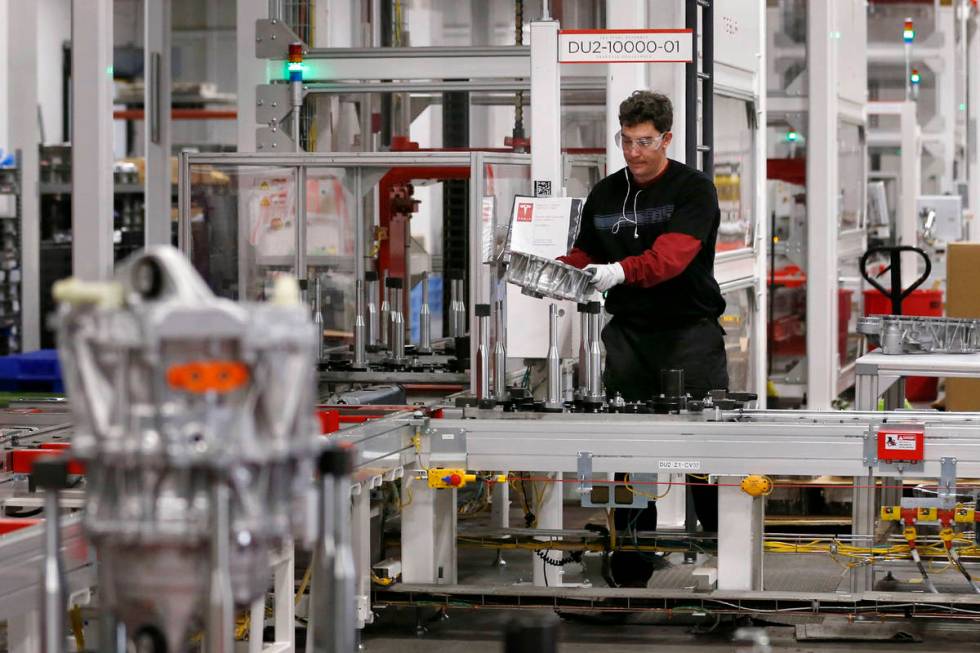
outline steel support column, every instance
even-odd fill
[[[355,584],[357,627],[361,630],[366,624],[374,622],[370,604],[371,590],[371,565],[370,490],[362,485],[352,496],[352,546],[355,563]]]
[[[40,308],[40,214],[38,181],[40,133],[38,127],[38,74],[36,44],[37,38],[38,8],[35,2],[9,3],[10,19],[7,23],[7,52],[9,89],[14,90],[9,95],[8,127],[9,149],[20,150],[19,164],[21,177],[21,262],[21,351],[31,351],[39,348],[41,323]]]
[[[171,0],[144,0],[144,81],[146,185],[144,235],[146,245],[171,244],[171,205],[172,201],[170,156],[171,152]]]
[[[614,138],[619,129],[618,108],[620,103],[634,91],[647,88],[647,66],[642,64],[607,65],[606,82],[606,170],[610,173],[625,167],[625,160],[621,148],[616,145]],[[647,2],[622,2],[615,0],[606,0],[606,29],[635,29],[648,27]]]
[[[552,481],[540,483],[534,483],[535,489],[533,494],[542,497],[540,508],[529,506],[529,510],[534,510],[537,518],[537,527],[544,529],[563,529],[563,495],[561,479],[563,474],[547,474],[543,473],[531,473],[537,477],[545,476]],[[537,555],[532,555],[534,579],[534,584],[541,586],[562,586],[563,567],[544,563],[543,559]],[[565,555],[563,551],[544,550],[544,555],[553,560],[560,560]]]
[[[764,537],[764,499],[760,497],[751,497],[738,487],[741,477],[729,476],[719,478],[718,503],[719,524],[718,537],[718,590],[762,590]]]
[[[969,207],[976,215],[980,210],[980,130],[980,82],[980,27],[977,13],[974,12],[970,21],[967,64],[967,83],[968,87],[967,100],[967,122],[968,144],[967,150],[969,183]],[[972,240],[980,240],[980,229],[973,229],[970,235]]]
[[[545,182],[548,188],[546,196],[562,197],[561,134],[560,115],[561,105],[559,65],[557,59],[559,26],[557,21],[536,21],[531,23],[531,99],[532,103],[531,118],[531,175],[536,196],[542,194],[540,183]]]
[[[918,246],[918,229],[919,221],[916,209],[916,197],[922,193],[922,144],[921,131],[917,122],[916,102],[903,102],[899,107],[902,141],[900,152],[900,166],[901,172],[900,203],[896,210],[898,224],[896,245]],[[920,257],[912,253],[902,254],[903,287],[911,285],[918,277],[921,263]]]
[[[768,250],[771,237],[769,230],[767,191],[766,184],[762,182],[766,177],[767,153],[766,133],[767,119],[767,72],[766,61],[767,29],[759,29],[759,51],[756,78],[756,134],[754,142],[755,156],[754,178],[755,182],[755,235],[753,248],[754,252],[756,286],[754,292],[752,335],[752,374],[760,408],[766,408],[768,372],[767,329],[768,284],[764,281],[768,276]],[[766,14],[766,0],[758,0],[759,15],[764,21]]]
[[[72,260],[74,276],[87,280],[102,280],[110,277],[113,267],[113,143],[112,120],[113,80],[113,0],[73,0],[72,5],[72,224]]]
[[[406,472],[403,494],[402,522],[408,526],[402,532],[402,576],[405,583],[455,584],[457,580],[456,557],[456,526],[457,518],[455,489],[430,489],[426,481],[413,478]]]
[[[807,294],[806,348],[807,356],[807,404],[809,409],[830,409],[836,394],[838,368],[837,337],[838,241],[838,179],[837,175],[838,92],[838,42],[835,38],[837,3],[820,0],[809,0],[807,30],[807,66],[810,105],[807,141]]]

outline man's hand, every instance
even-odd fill
[[[590,283],[600,292],[606,292],[611,288],[625,281],[625,274],[622,266],[618,263],[614,263],[603,265],[589,265],[584,269],[588,272],[591,271],[593,277]]]

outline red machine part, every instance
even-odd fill
[[[411,198],[413,180],[448,180],[469,179],[469,167],[436,166],[428,167],[414,167],[392,168],[378,183],[380,201],[379,214],[377,268],[379,279],[384,277],[385,270],[392,277],[405,279],[407,248],[410,238],[410,214],[417,206],[417,201]],[[403,310],[407,312],[410,299],[410,292],[405,292]],[[379,305],[384,297],[378,297]],[[380,292],[384,293],[384,288],[380,288]]]
[[[325,406],[317,408],[317,415],[321,428],[321,434],[326,435],[339,431],[342,424],[359,424],[375,419],[379,419],[396,412],[413,411],[421,411],[429,417],[434,419],[443,418],[443,409],[430,409],[418,406],[368,405],[360,406],[344,405],[342,406]]]
[[[913,463],[922,461],[924,457],[924,427],[920,425],[884,425],[878,429],[877,453],[879,461],[890,462],[908,462]]]
[[[0,535],[4,535],[42,522],[42,519],[30,518],[0,518]]]
[[[39,458],[60,455],[64,455],[70,446],[66,443],[45,443],[37,448],[16,449],[7,453],[6,471],[15,473],[26,474],[32,473],[34,461]],[[86,472],[84,466],[80,461],[71,460],[68,466],[68,475],[82,475]]]

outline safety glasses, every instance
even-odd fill
[[[643,137],[635,139],[623,136],[621,129],[615,135],[615,141],[617,146],[621,147],[625,152],[636,148],[642,151],[659,149],[663,141],[664,133],[656,137]]]

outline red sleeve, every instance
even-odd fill
[[[627,257],[620,262],[625,274],[626,283],[648,288],[675,277],[682,273],[700,251],[702,244],[697,238],[683,233],[666,233],[656,239],[653,246],[640,255]]]
[[[577,268],[581,269],[594,262],[588,253],[577,247],[573,247],[567,254],[557,258],[557,260]]]

